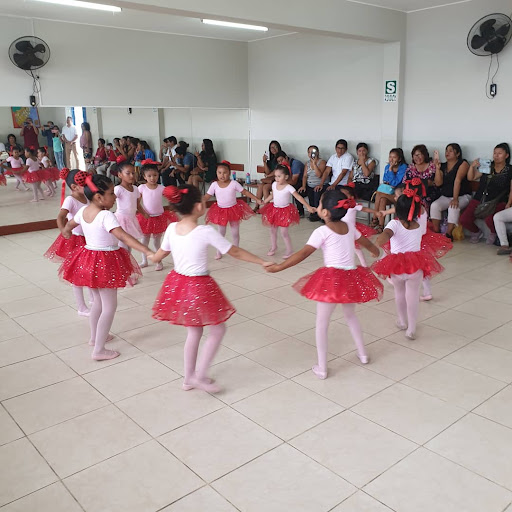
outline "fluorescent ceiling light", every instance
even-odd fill
[[[243,29],[261,31],[265,32],[268,31],[268,28],[263,26],[258,26],[246,24],[236,23],[231,22],[205,19],[200,20],[205,24],[221,26],[226,27]]]
[[[68,6],[86,8],[105,11],[116,12],[120,12],[123,10],[119,7],[110,5],[94,3],[78,0],[33,0],[36,1],[61,5]]]

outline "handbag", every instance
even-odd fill
[[[392,187],[391,185],[383,183],[381,183],[377,189],[377,192],[383,193],[389,195],[393,195],[394,193],[395,187]]]
[[[489,201],[485,201],[488,194],[488,186],[491,179],[487,179],[486,187],[483,193],[481,202],[476,208],[474,212],[474,217],[477,219],[484,219],[494,214],[497,206],[509,192],[507,189],[503,191],[495,198]]]

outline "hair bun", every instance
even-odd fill
[[[83,171],[79,171],[75,174],[74,178],[74,181],[77,185],[82,187],[85,186],[86,180],[89,175],[89,174]]]
[[[170,185],[164,188],[163,195],[170,203],[175,204],[180,203],[182,199],[182,195],[188,193],[188,189],[179,189],[178,187]]]
[[[68,168],[62,168],[59,173],[59,176],[61,180],[66,180],[67,176],[69,175],[70,169]]]

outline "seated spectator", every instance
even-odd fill
[[[260,184],[258,184],[256,195],[257,199],[265,199],[269,195],[274,178],[274,170],[277,165],[277,159],[276,155],[282,150],[280,143],[276,140],[272,140],[269,145],[269,149],[263,156],[263,162],[265,177],[260,180]],[[259,204],[253,209],[256,213],[259,209]]]
[[[414,146],[411,152],[413,163],[410,164],[405,173],[404,182],[415,178],[419,178],[426,184],[426,194],[424,198],[424,205],[428,213],[431,202],[437,199],[440,195],[439,190],[435,185],[434,180],[436,169],[435,165],[431,158],[425,145],[422,144]]]
[[[13,134],[9,134],[7,140],[6,146],[5,144],[6,150],[9,154],[11,156],[14,149],[17,149],[20,153],[20,155],[23,151],[23,147],[18,143],[15,135]]]
[[[471,199],[471,186],[467,179],[467,175],[469,168],[468,162],[462,158],[462,152],[458,143],[451,143],[446,146],[445,153],[446,162],[442,163],[435,157],[436,172],[434,181],[436,186],[440,189],[441,196],[431,203],[430,214],[433,225],[434,231],[439,234],[443,211],[448,211],[448,220],[446,236],[453,240],[452,231],[458,224],[461,210],[467,207]]]
[[[330,176],[329,186],[327,186],[327,190],[333,190],[338,186],[347,185],[349,174],[354,162],[353,156],[347,152],[348,145],[346,140],[341,139],[336,142],[335,148],[336,153],[331,156],[327,162],[323,177],[321,182],[322,188]]]
[[[176,150],[176,155],[173,160],[175,169],[171,172],[170,179],[174,178],[174,184],[186,184],[190,176],[190,172],[196,167],[197,161],[193,154],[187,151],[189,144],[180,140],[180,144]]]
[[[305,192],[308,198],[309,205],[313,207],[318,207],[322,191],[321,180],[325,170],[326,165],[326,161],[320,158],[318,146],[313,145],[308,147],[308,159],[305,165],[305,172],[303,172],[302,187],[297,191],[301,194]],[[309,215],[308,219],[312,222],[319,221],[320,217],[315,213]]]
[[[475,210],[483,202],[489,202],[497,199],[498,202],[493,212],[484,218],[485,223],[490,231],[489,237],[487,239],[487,244],[492,245],[496,238],[496,233],[493,218],[495,214],[504,210],[510,200],[509,195],[512,177],[512,170],[510,166],[510,150],[508,144],[502,143],[495,146],[489,174],[478,171],[481,165],[479,159],[474,160],[469,167],[467,177],[469,181],[480,181],[478,190],[469,204],[460,217],[460,222],[464,228],[472,233],[470,240],[471,243],[478,243],[483,236],[483,234],[475,222]]]
[[[143,159],[143,160],[148,159],[155,161],[155,154],[150,148],[149,144],[144,140],[140,140],[140,142],[139,143],[142,149],[144,158]]]
[[[375,171],[378,161],[374,158],[369,156],[368,144],[361,142],[357,145],[357,160],[354,161],[352,168],[349,174],[348,183],[353,182],[355,186],[355,192],[357,197],[367,201],[371,200],[372,197],[375,192],[377,187],[374,183]]]
[[[304,164],[300,161],[296,159],[288,157],[284,151],[281,151],[276,154],[276,159],[279,165],[289,166],[291,175],[288,181],[288,183],[294,187],[298,191],[302,186],[303,173],[304,169]],[[304,217],[304,205],[298,201],[294,198],[296,204],[299,212],[300,217]],[[305,195],[303,192],[303,198]]]
[[[171,136],[163,140],[167,148],[163,155],[162,166],[160,167],[160,171],[162,183],[165,186],[171,185],[174,179],[175,178],[171,179],[170,175],[175,168],[174,165],[173,160],[176,154],[176,150],[178,146],[178,142],[176,136]]]
[[[395,205],[395,188],[402,182],[408,167],[403,152],[402,148],[393,148],[389,154],[389,162],[385,167],[384,173],[382,177],[382,181],[377,190],[375,197],[375,213],[372,220],[372,226],[381,231],[383,231],[385,216],[377,216],[377,212],[381,212],[386,210],[387,205]]]
[[[213,143],[210,139],[204,139],[201,148],[201,153],[196,151],[195,155],[197,159],[197,167],[191,171],[191,174],[189,178],[188,183],[197,187],[198,187],[201,182],[211,183],[216,177],[217,161],[217,157],[214,150]]]
[[[105,145],[105,139],[99,138],[97,143],[98,147],[94,159],[94,163],[95,169],[98,174],[106,175],[106,169],[108,165],[108,159],[106,150]]]

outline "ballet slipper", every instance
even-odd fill
[[[433,297],[432,295],[426,295],[424,296],[420,296],[420,301],[430,301],[434,298]]]
[[[401,324],[399,320],[397,320],[395,324],[397,328],[398,327],[401,331],[402,329],[402,331],[407,329],[407,325]]]
[[[160,261],[159,263],[157,263],[155,267],[155,271],[162,271],[163,269],[163,265]]]
[[[322,371],[318,365],[314,365],[312,368],[313,373],[320,379],[322,380],[326,379],[327,375],[327,371]]]
[[[215,256],[216,261],[217,260],[220,260],[222,258],[222,254],[219,252],[217,252]]]
[[[96,361],[109,360],[116,358],[120,356],[120,353],[116,351],[110,350],[105,349],[105,350],[97,354],[92,353],[92,359]]]
[[[84,310],[78,310],[77,313],[79,316],[88,317],[90,316],[90,310],[88,309]]]
[[[148,267],[148,262],[141,262],[139,265],[140,268],[144,268]]]
[[[268,251],[267,256],[274,256],[276,251],[276,249],[272,249],[272,248]]]
[[[416,336],[414,332],[406,332],[405,337],[410,340],[415,340],[416,338]]]
[[[358,354],[358,357],[362,365],[363,364],[368,364],[369,362],[369,357],[366,355],[362,355]]]
[[[106,343],[110,342],[114,340],[115,336],[111,334],[110,334],[107,336]],[[95,342],[91,340],[88,343],[89,346],[94,346],[95,344]]]
[[[194,389],[194,386],[191,384],[184,381],[182,385],[182,389],[185,391],[188,391]],[[214,379],[208,378],[204,378],[203,381],[208,384],[212,384],[216,381]]]
[[[185,384],[182,389],[189,390],[195,388],[205,391],[209,393],[215,393],[220,392],[221,388],[215,384],[211,379],[199,379],[193,376],[190,380],[188,384],[186,385],[188,389],[185,389]]]
[[[293,253],[289,253],[291,254],[287,254],[283,255],[283,259],[287,259],[290,258]]]

